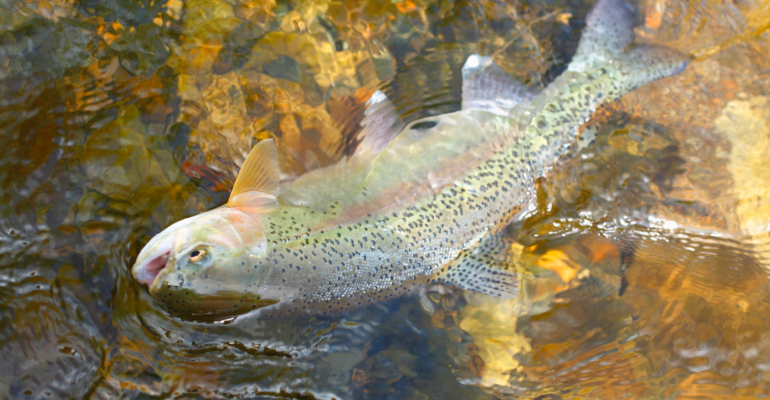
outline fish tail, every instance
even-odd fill
[[[586,26],[582,33],[578,48],[569,66],[569,71],[578,72],[594,69],[598,67],[624,52],[625,48],[633,43],[635,35],[633,30],[636,14],[636,10],[628,5],[624,0],[599,0],[586,18]]]
[[[617,99],[635,88],[682,71],[690,59],[673,49],[656,45],[634,44],[634,32],[635,10],[623,0],[599,0],[587,18],[587,25],[583,32],[577,51],[566,72],[557,78],[528,105],[528,110],[522,107],[514,109],[510,116],[525,128],[525,138],[518,142],[517,154],[526,154],[530,168],[540,177],[556,166],[561,157],[568,153],[579,134],[581,125],[587,122],[601,104]]]
[[[599,0],[587,17],[587,25],[582,34],[578,49],[567,70],[574,72],[584,72],[603,69],[620,72],[617,97],[631,90],[656,80],[682,72],[689,61],[689,57],[665,46],[649,45],[634,45],[634,23],[636,19],[636,9],[630,6],[623,0]]]

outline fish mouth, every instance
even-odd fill
[[[161,246],[150,253],[145,255],[140,254],[133,269],[133,274],[136,280],[151,287],[157,277],[166,267],[170,259],[171,245]]]

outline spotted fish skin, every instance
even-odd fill
[[[281,201],[276,208],[258,213],[265,243],[259,253],[230,252],[229,259],[218,259],[216,276],[205,269],[188,268],[181,258],[174,258],[176,272],[159,276],[151,286],[151,294],[173,312],[181,314],[189,311],[201,293],[217,293],[217,288],[225,283],[229,293],[242,293],[242,298],[223,303],[237,314],[252,310],[255,317],[274,318],[343,312],[361,306],[402,296],[437,278],[456,259],[489,235],[494,235],[529,208],[535,196],[535,181],[563,163],[578,135],[579,129],[602,103],[614,100],[636,87],[685,69],[688,59],[666,48],[642,46],[626,49],[633,19],[623,0],[600,0],[590,16],[586,34],[592,43],[580,47],[574,65],[529,102],[515,105],[506,116],[475,110],[467,110],[415,122],[398,136],[390,146],[396,146],[419,127],[427,139],[434,132],[453,131],[459,136],[477,134],[488,139],[451,178],[429,191],[409,196],[413,188],[396,185],[378,186],[383,174],[398,174],[397,161],[388,161],[387,154],[377,157],[368,176],[356,185],[356,192],[317,208],[300,206]],[[619,29],[626,32],[602,43],[602,38]],[[251,303],[244,300],[249,296],[259,300]],[[340,186],[347,182],[329,182]]]
[[[267,217],[269,249],[267,257],[258,267],[274,265],[266,277],[264,296],[270,298],[285,298],[289,300],[260,310],[264,317],[279,317],[296,312],[310,311],[323,314],[343,311],[363,305],[395,298],[416,290],[429,281],[434,273],[452,261],[463,251],[469,249],[485,236],[500,229],[525,208],[534,195],[531,178],[518,158],[502,152],[497,156],[487,160],[462,182],[446,188],[430,198],[426,198],[391,213],[375,214],[356,222],[322,231],[302,234],[292,233],[292,227],[298,227],[301,232],[307,226],[297,218],[287,224],[289,218],[280,216],[281,210]]]
[[[616,99],[637,85],[619,65],[581,73],[568,72],[527,106],[517,110],[518,118],[495,117],[478,126],[478,130],[498,130],[508,139],[499,145],[493,154],[456,183],[445,188],[432,197],[424,198],[395,212],[374,215],[347,225],[310,233],[302,232],[313,222],[303,223],[295,208],[280,209],[267,217],[269,249],[264,265],[274,265],[265,282],[268,287],[265,297],[289,299],[261,310],[264,317],[279,317],[303,312],[334,313],[379,301],[395,298],[418,289],[463,252],[471,248],[486,235],[495,234],[526,210],[535,197],[534,179],[547,174],[570,149],[580,128],[601,103]],[[674,73],[683,68],[681,59],[661,67],[660,75]]]

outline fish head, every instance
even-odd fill
[[[267,242],[258,213],[238,208],[221,207],[180,221],[172,225],[151,239],[140,253],[132,269],[133,278],[149,287],[149,293],[157,303],[171,314],[186,319],[202,321],[213,321],[225,319],[276,303],[279,300],[263,298],[256,290],[264,279],[267,269],[261,265],[266,255]]]

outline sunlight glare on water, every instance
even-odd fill
[[[637,42],[668,45],[694,58],[685,72],[641,88],[598,110],[584,137],[596,138],[580,146],[571,161],[538,185],[537,208],[506,230],[515,241],[521,292],[518,298],[504,301],[436,283],[416,295],[330,317],[260,320],[246,317],[215,323],[191,322],[168,316],[130,276],[129,268],[148,239],[173,222],[224,203],[245,155],[258,140],[276,138],[282,171],[287,180],[340,161],[353,153],[366,102],[377,89],[389,96],[404,123],[461,108],[462,65],[471,54],[491,55],[500,67],[536,92],[564,71],[577,46],[592,1],[421,1],[38,0],[0,3],[0,285],[0,398],[437,398],[762,398],[770,395],[770,295],[768,277],[770,258],[770,3],[762,1],[641,0]]]

